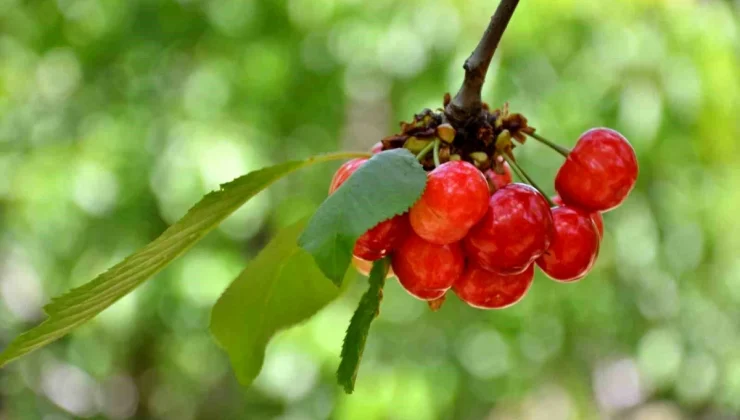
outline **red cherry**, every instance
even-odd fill
[[[408,214],[403,214],[384,221],[375,226],[360,237],[357,241],[354,248],[353,254],[358,257],[368,261],[374,261],[380,259],[399,246],[401,241],[405,238],[410,230],[408,220]]]
[[[513,305],[518,302],[525,296],[531,285],[534,277],[534,265],[530,264],[523,273],[512,275],[503,275],[488,271],[474,264],[469,264],[465,272],[453,286],[453,290],[459,298],[471,306],[480,309],[502,309]]]
[[[594,212],[589,215],[597,228],[599,233],[599,237],[603,239],[604,229],[604,223],[602,214],[598,212]],[[551,198],[553,202],[559,206],[564,206],[562,199],[557,195]]]
[[[553,233],[553,222],[548,202],[539,192],[529,185],[513,183],[495,192],[490,199],[487,213],[477,225],[471,229],[464,242],[466,252],[469,258],[485,269],[503,274],[516,274],[524,272],[530,264],[547,250]]]
[[[373,155],[379,153],[383,151],[383,146],[382,142],[378,142],[372,147],[371,152]]]
[[[639,170],[636,156],[632,147],[625,137],[612,129],[598,128],[587,131],[582,135],[557,174],[555,181],[555,188],[566,204],[592,212],[599,211],[603,212],[614,208],[623,202],[635,185]]]
[[[488,199],[490,194],[488,185],[482,173],[470,163],[462,161],[451,161],[443,164],[428,174],[428,181],[424,193],[417,203],[410,209],[410,223],[416,234],[430,242],[441,245],[457,242],[464,238],[470,228],[476,224],[486,212]]]
[[[552,209],[555,231],[552,243],[546,252],[536,260],[537,265],[552,279],[563,282],[571,282],[581,279],[590,271],[597,257],[600,243],[600,238],[597,228],[588,213],[566,206]]]
[[[491,191],[494,192],[513,182],[512,174],[511,173],[510,168],[507,162],[504,162],[503,165],[504,174],[500,174],[496,173],[493,169],[490,169],[485,172],[485,175],[491,187]]]
[[[367,261],[374,261],[383,257],[396,248],[407,234],[409,230],[408,219],[408,214],[403,214],[382,222],[369,230],[358,239],[355,245],[353,252],[355,256]],[[334,192],[363,164],[368,160],[360,158],[348,161],[341,166],[335,174],[330,185],[329,194]]]
[[[446,295],[448,289],[425,289],[420,287],[416,287],[412,285],[408,286],[401,283],[405,290],[412,296],[418,299],[428,301],[436,301]]]
[[[412,232],[406,238],[398,249],[392,255],[392,267],[402,286],[412,295],[423,300],[431,300],[439,298],[447,291],[462,274],[465,266],[464,255],[459,243],[444,245],[437,245],[426,241]]]
[[[364,276],[369,277],[372,268],[373,262],[369,261],[353,256],[352,261],[355,268],[360,274]],[[389,278],[395,275],[392,268],[390,268],[386,278]]]
[[[357,158],[346,162],[342,165],[340,167],[334,175],[329,188],[329,195],[335,192],[357,169],[365,163],[369,159],[363,158]]]

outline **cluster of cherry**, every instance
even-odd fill
[[[510,168],[504,163],[504,173],[482,172],[472,164],[461,160],[445,162],[428,173],[428,182],[422,197],[407,213],[382,222],[360,237],[354,248],[354,264],[361,272],[367,273],[372,261],[391,255],[392,271],[410,294],[422,300],[441,302],[450,287],[461,300],[476,308],[497,309],[510,306],[522,299],[532,284],[535,264],[549,277],[560,282],[572,282],[583,278],[591,269],[598,255],[603,228],[601,213],[615,208],[624,201],[634,186],[638,175],[638,164],[633,148],[623,136],[614,130],[597,128],[583,134],[556,175],[555,188],[559,195],[553,198],[554,206],[536,189],[529,185],[512,182]],[[357,159],[345,163],[335,174],[330,187],[331,195],[367,159]]]

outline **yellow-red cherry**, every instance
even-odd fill
[[[483,309],[501,309],[512,306],[518,302],[525,296],[531,285],[534,277],[534,265],[530,264],[522,273],[511,275],[498,274],[484,269],[473,263],[469,263],[464,273],[453,286],[453,290],[458,297],[472,307]]]
[[[372,270],[373,262],[361,259],[353,255],[352,263],[357,271],[362,275],[369,277],[371,270]],[[386,278],[389,278],[395,276],[392,268],[389,268]]]
[[[604,128],[598,128],[587,131],[582,135],[558,172],[555,181],[555,188],[565,204],[591,212],[604,212],[614,208],[624,201],[635,185],[639,170],[636,154],[627,139],[615,130]]]
[[[479,223],[471,229],[464,241],[467,257],[485,269],[503,274],[516,274],[521,273],[549,248],[553,232],[553,220],[548,202],[538,191],[529,185],[514,182],[495,192],[490,198],[487,213]]]
[[[465,259],[460,243],[441,245],[431,243],[411,232],[392,255],[392,267],[401,284],[411,295],[423,300],[433,300],[439,298],[449,289],[462,274],[465,266]]]
[[[600,238],[597,228],[590,215],[582,210],[565,206],[552,209],[555,231],[551,245],[548,249],[536,262],[539,267],[548,277],[561,282],[572,282],[581,279],[591,270],[598,254],[600,243]]]
[[[602,238],[604,233],[604,223],[602,214],[599,212],[594,212],[589,215],[596,226],[599,233],[599,237]],[[563,202],[559,195],[555,195],[552,200],[556,205],[560,206],[564,206]]]
[[[503,162],[502,166],[503,170],[503,174],[496,173],[493,169],[490,169],[485,172],[485,175],[489,183],[490,188],[492,193],[502,188],[507,185],[511,184],[513,180],[510,168],[508,162]]]
[[[356,158],[348,161],[341,165],[339,169],[335,173],[330,184],[329,191],[329,195],[333,194],[354,172],[368,160],[367,158]]]
[[[411,209],[409,215],[411,225],[416,234],[429,242],[441,245],[455,243],[464,238],[471,227],[475,225],[483,216],[486,212],[490,193],[488,184],[482,172],[470,163],[463,161],[451,161],[441,165],[429,173],[426,187],[422,196]]]
[[[408,222],[408,214],[403,214],[384,221],[375,226],[360,237],[356,243],[353,252],[354,256],[367,261],[375,261],[387,255],[397,247],[407,234],[410,229]],[[334,176],[330,185],[329,194],[333,193],[360,167],[368,160],[360,158],[345,162],[337,171]]]

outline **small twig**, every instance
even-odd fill
[[[567,158],[570,152],[568,148],[561,146],[535,133],[524,133],[527,135],[537,140],[542,143],[561,154],[563,156]]]
[[[490,63],[505,30],[520,0],[501,0],[497,9],[479,43],[471,55],[464,63],[465,76],[462,86],[454,98],[447,106],[445,111],[449,118],[455,121],[462,122],[479,113],[482,107],[481,92]]]
[[[516,161],[505,154],[502,155],[511,168],[515,171],[518,177],[522,180],[528,183],[538,191],[546,200],[551,207],[558,207],[545,193],[527,173],[520,167]]]

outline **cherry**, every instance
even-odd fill
[[[504,162],[503,165],[504,174],[498,174],[492,169],[486,170],[485,175],[491,188],[491,191],[494,192],[513,182],[511,171],[508,163]]]
[[[411,295],[423,300],[432,300],[440,298],[455,282],[463,273],[465,262],[463,251],[459,243],[444,245],[439,245],[428,242],[412,232],[406,238],[392,256],[392,267],[401,284]]]
[[[470,259],[485,269],[503,274],[521,274],[537,258],[547,250],[553,234],[553,221],[548,202],[539,192],[529,185],[515,183],[506,186],[493,194],[490,199],[487,213],[477,225],[471,229],[464,242],[466,253]]]
[[[599,233],[599,237],[602,238],[604,231],[604,223],[602,214],[598,212],[594,212],[589,215],[597,228]],[[557,195],[551,198],[553,202],[559,206],[564,206],[562,199]]]
[[[587,131],[582,135],[558,172],[555,181],[555,188],[565,204],[592,212],[607,211],[616,207],[623,202],[635,185],[639,170],[636,156],[632,147],[625,137],[613,130],[605,128],[597,128]]]
[[[584,211],[566,206],[552,209],[555,232],[552,243],[546,252],[536,260],[537,265],[552,279],[563,282],[571,282],[583,278],[591,269],[598,254],[600,242],[600,237],[597,229],[590,215]]]
[[[427,289],[419,287],[412,285],[405,285],[401,283],[405,290],[412,296],[418,299],[428,301],[436,301],[440,299],[446,295],[448,289]]]
[[[460,161],[451,161],[441,165],[429,173],[426,188],[423,195],[410,211],[410,223],[417,235],[434,244],[443,245],[457,242],[464,238],[470,228],[476,224],[484,215],[487,209],[487,202],[490,194],[488,185],[484,176],[477,168],[468,162]]]
[[[371,152],[373,155],[379,153],[383,151],[383,144],[382,142],[378,142],[372,147]]]
[[[502,309],[513,305],[518,302],[525,296],[531,285],[534,277],[534,265],[530,264],[522,273],[513,275],[503,275],[488,271],[474,264],[469,264],[464,273],[453,286],[453,290],[459,298],[471,306],[480,309]]]
[[[382,222],[377,225],[358,238],[353,251],[354,255],[368,261],[374,261],[380,259],[398,247],[410,230],[408,220],[408,214],[403,214],[392,218]]]
[[[360,274],[364,276],[369,277],[373,264],[372,262],[353,256],[352,261],[355,268]],[[392,268],[390,268],[388,273],[386,277],[387,278],[391,277],[395,275]]]
[[[358,159],[353,159],[346,162],[342,165],[340,167],[334,175],[329,188],[329,195],[333,194],[354,172],[369,159],[363,158],[356,158]]]
[[[403,214],[384,221],[369,230],[358,239],[355,245],[353,252],[355,256],[367,261],[374,261],[382,258],[397,247],[409,231],[408,214]],[[333,193],[363,164],[368,160],[363,158],[351,160],[342,165],[335,174],[330,185],[329,194]]]

